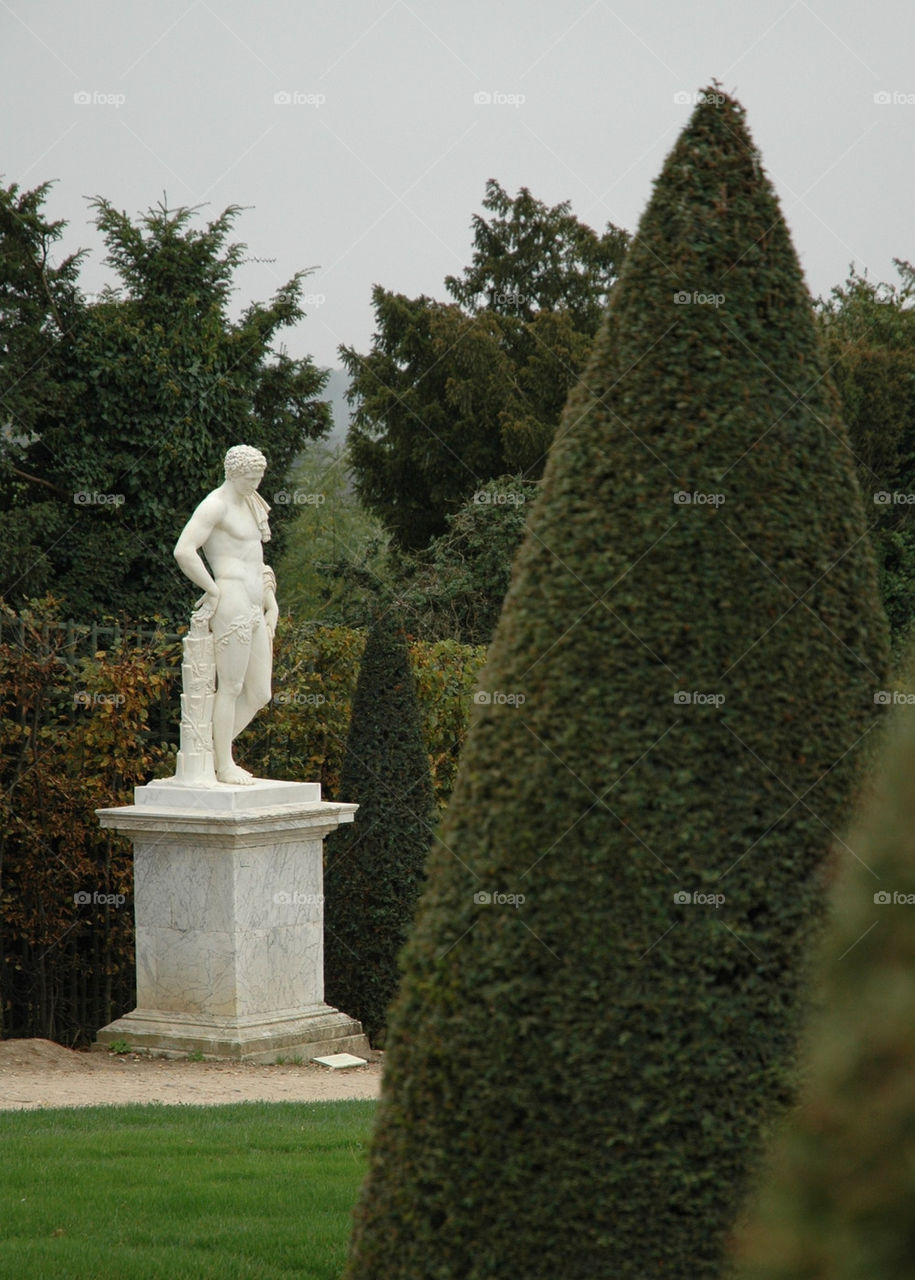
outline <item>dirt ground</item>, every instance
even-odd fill
[[[315,1101],[374,1098],[379,1096],[382,1066],[381,1053],[365,1066],[333,1070],[316,1064],[262,1066],[232,1062],[199,1062],[71,1050],[44,1039],[0,1040],[0,1110],[156,1102],[210,1105],[247,1101]]]

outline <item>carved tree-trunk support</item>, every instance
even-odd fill
[[[198,608],[191,616],[189,631],[182,644],[182,683],[180,727],[180,746],[177,756],[174,782],[184,785],[217,785],[214,763],[212,721],[216,682],[215,640],[210,629],[208,612]]]
[[[137,1008],[100,1030],[94,1047],[103,1048],[120,1039],[137,1049],[175,1057],[200,1052],[206,1057],[270,1063],[280,1056],[312,1057],[341,1051],[366,1056],[369,1047],[359,1022],[326,1004],[323,997],[323,838],[341,822],[351,822],[357,805],[321,802],[319,784],[260,780],[248,786],[177,786],[170,780],[136,788],[134,806],[96,810],[102,826],[129,834],[134,844],[137,986]]]

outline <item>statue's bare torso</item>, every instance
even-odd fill
[[[206,592],[204,608],[215,640],[218,679],[213,714],[213,743],[217,778],[224,783],[243,784],[252,782],[252,776],[233,762],[231,742],[271,696],[272,642],[277,616],[273,574],[264,564],[262,538],[269,535],[264,516],[262,529],[252,504],[260,500],[253,498],[264,469],[256,467],[227,480],[199,504],[175,545],[175,558],[186,575]],[[210,568],[210,573],[199,554],[202,549]]]

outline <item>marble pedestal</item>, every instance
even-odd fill
[[[356,805],[321,802],[319,784],[259,780],[252,786],[186,787],[169,780],[135,788],[135,805],[96,811],[102,826],[130,835],[134,846],[137,990],[137,1008],[98,1031],[96,1048],[124,1039],[133,1049],[176,1057],[200,1052],[206,1057],[270,1063],[278,1057],[311,1057],[343,1052],[366,1056],[370,1047],[359,1022],[323,1002],[323,838],[340,823],[352,821]]]

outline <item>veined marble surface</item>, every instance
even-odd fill
[[[340,1052],[368,1053],[368,1043],[358,1022],[323,1002],[323,837],[343,822],[352,822],[357,805],[321,802],[319,784],[260,781],[250,786],[189,787],[159,783],[139,788],[136,805],[97,810],[101,825],[130,834],[134,844],[137,990],[137,1008],[98,1032],[98,1047],[122,1038],[141,1049],[178,1056],[200,1051],[206,1056],[268,1062],[280,1055]],[[215,807],[194,801],[218,796]]]
[[[256,779],[252,784],[235,786],[216,782],[212,786],[183,784],[176,777],[156,780],[134,789],[134,805],[160,809],[203,810],[209,812],[237,812],[248,809],[262,809],[293,804],[321,803],[321,783]]]

